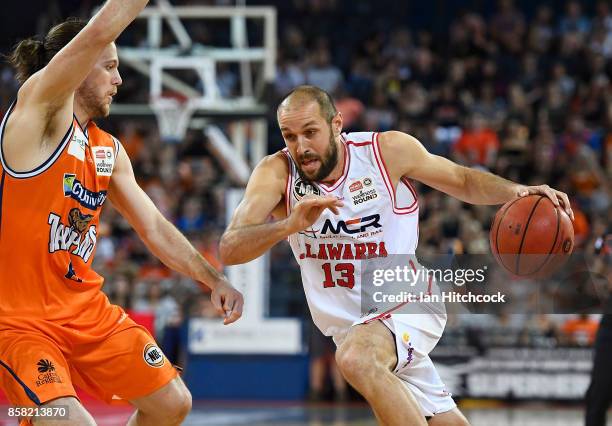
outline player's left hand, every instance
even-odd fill
[[[569,199],[566,193],[556,190],[545,184],[544,185],[530,186],[524,186],[519,189],[516,196],[522,197],[533,194],[540,194],[548,197],[553,203],[557,207],[561,206],[571,219],[574,220],[574,215],[570,205]]]
[[[211,301],[218,313],[224,317],[223,323],[226,325],[233,323],[241,317],[244,303],[243,295],[228,282],[225,280],[221,280],[211,292]]]

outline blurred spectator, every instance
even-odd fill
[[[112,280],[108,280],[105,290],[108,292],[110,291],[109,298],[112,303],[120,306],[126,309],[131,309],[132,303],[133,283],[129,274],[118,274]]]
[[[551,319],[551,315],[543,314],[539,314],[530,319],[524,326],[521,332],[520,342],[524,345],[536,347],[555,347],[561,339],[560,336],[560,331],[557,324]]]
[[[575,0],[571,0],[566,3],[566,14],[560,18],[559,30],[562,34],[570,32],[576,32],[584,35],[589,31],[591,27],[589,19],[582,14],[582,7],[580,2]]]
[[[374,90],[372,102],[371,106],[366,108],[364,115],[364,124],[365,128],[373,129],[377,129],[380,131],[384,131],[391,130],[397,117],[396,113],[393,108],[391,108],[389,101],[382,90]]]
[[[360,120],[365,109],[364,104],[358,99],[350,95],[347,91],[342,88],[340,88],[334,98],[334,102],[338,111],[342,114],[343,120],[343,130],[346,132],[350,132]]]
[[[543,52],[547,50],[553,39],[555,31],[553,27],[553,13],[550,7],[546,5],[539,5],[536,14],[534,21],[531,25],[529,31],[529,45],[533,50]]]
[[[490,169],[494,164],[499,146],[499,140],[497,134],[487,126],[487,122],[482,115],[476,113],[471,116],[468,126],[463,132],[453,147],[453,151],[456,158],[460,163],[471,166],[482,166]]]
[[[436,140],[446,147],[441,154],[448,156],[450,152],[450,148],[456,141],[460,137],[461,133],[460,123],[465,113],[465,109],[461,101],[457,98],[457,94],[453,86],[449,84],[444,84],[441,89],[441,95],[431,106],[431,114],[437,125],[435,136]]]
[[[564,338],[569,344],[581,346],[590,346],[593,344],[597,331],[599,325],[598,321],[593,319],[589,314],[581,314],[576,317],[568,319],[562,326],[561,330]]]
[[[282,97],[289,93],[294,87],[305,83],[305,77],[303,72],[300,67],[283,56],[282,57],[282,51],[279,56],[277,67],[276,78],[274,85],[275,91],[278,98]]]
[[[521,47],[521,42],[525,29],[525,21],[521,12],[517,10],[512,0],[499,0],[498,5],[498,12],[494,15],[490,25],[491,34],[502,46],[511,51],[518,51]]]
[[[201,200],[196,197],[190,197],[184,202],[182,214],[178,218],[176,224],[179,230],[186,234],[193,234],[202,232],[207,221],[203,213],[202,204]]]
[[[480,114],[486,121],[492,130],[500,130],[502,121],[505,117],[507,109],[504,101],[499,98],[495,95],[495,90],[492,82],[482,84],[481,88],[481,92],[478,100],[474,102],[470,109],[471,114]]]
[[[312,85],[317,86],[330,93],[334,93],[341,84],[343,84],[343,77],[341,71],[331,63],[329,50],[325,47],[321,47],[311,54],[311,65],[307,68],[305,73],[306,79],[306,83]]]

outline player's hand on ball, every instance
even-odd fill
[[[221,280],[211,292],[211,301],[218,313],[224,317],[224,324],[227,325],[233,323],[241,317],[244,303],[243,295],[228,282],[225,280]]]
[[[319,217],[324,210],[327,209],[331,210],[334,214],[338,214],[339,212],[338,208],[343,206],[343,203],[338,198],[331,196],[322,196],[310,195],[305,197],[296,203],[288,219],[288,223],[292,233],[303,231],[312,225]]]
[[[517,192],[517,196],[522,197],[533,194],[538,194],[543,195],[549,198],[553,203],[557,207],[561,206],[571,219],[574,220],[574,215],[570,205],[569,199],[566,193],[556,190],[547,185],[543,185],[531,186],[522,186]]]

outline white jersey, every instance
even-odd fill
[[[305,293],[314,322],[325,335],[336,336],[345,333],[353,324],[366,321],[374,317],[382,317],[390,313],[374,309],[365,313],[361,313],[361,259],[399,254],[414,255],[418,241],[418,202],[416,193],[406,178],[402,178],[394,189],[379,148],[377,132],[360,132],[341,135],[345,154],[343,175],[332,185],[303,181],[287,149],[283,150],[288,159],[290,169],[285,195],[287,214],[302,197],[309,194],[331,195],[343,199],[344,206],[339,209],[339,216],[326,209],[311,228],[289,237],[289,243],[300,267]],[[414,316],[414,326],[439,337],[445,325],[445,315],[437,311],[432,314]]]

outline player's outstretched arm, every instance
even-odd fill
[[[288,174],[288,165],[280,152],[263,159],[253,172],[247,185],[244,198],[235,211],[232,220],[221,239],[220,252],[222,262],[228,265],[248,262],[260,256],[277,243],[290,235],[303,230],[310,226],[318,218],[322,211],[328,208],[337,213],[336,207],[342,205],[335,197],[306,197],[296,204],[289,217],[269,223],[265,223],[282,201]]]
[[[211,299],[218,312],[225,317],[224,323],[228,324],[237,320],[242,315],[243,301],[242,294],[232,287],[225,277],[214,269],[178,230],[164,217],[144,191],[140,188],[135,179],[130,161],[124,149],[120,149],[109,189],[109,198],[118,211],[126,218],[150,251],[166,265],[170,268],[186,275],[199,282],[203,283],[212,289]]]
[[[548,185],[526,186],[508,180],[494,174],[470,168],[459,165],[446,158],[429,153],[418,140],[407,134],[396,131],[390,131],[379,134],[379,141],[382,155],[393,181],[397,182],[401,176],[406,176],[417,180],[468,203],[488,205],[502,204],[514,198],[531,194],[541,194],[549,197],[556,206],[562,205],[569,216],[573,218],[568,197],[565,193],[552,189]]]
[[[30,104],[41,104],[53,109],[64,106],[87,76],[105,47],[116,39],[121,33],[136,17],[147,4],[149,0],[108,0],[74,39],[58,52],[44,68],[32,76],[24,85],[19,94],[19,99]]]

